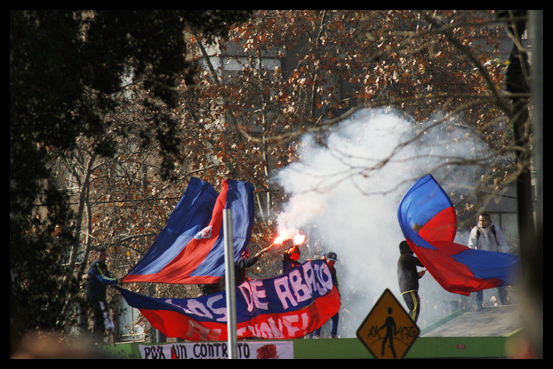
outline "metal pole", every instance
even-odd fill
[[[225,278],[226,294],[227,316],[228,346],[229,359],[233,359],[237,358],[237,328],[236,307],[234,258],[233,237],[232,209],[223,209],[224,240],[225,244],[225,267],[226,271]]]
[[[532,76],[531,87],[534,106],[533,112],[534,122],[533,130],[534,136],[533,146],[534,150],[533,164],[536,175],[537,198],[536,209],[536,238],[531,244],[525,245],[526,267],[523,275],[526,292],[522,299],[521,311],[525,312],[523,317],[524,329],[525,334],[531,346],[536,358],[543,358],[543,292],[544,288],[543,267],[543,165],[543,27],[543,10],[529,10],[529,37],[531,44]]]

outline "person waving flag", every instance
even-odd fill
[[[515,284],[515,273],[520,263],[520,259],[517,255],[483,250],[476,250],[453,242],[457,228],[457,223],[455,211],[448,197],[441,187],[431,175],[426,175],[413,184],[404,196],[398,208],[398,220],[407,243],[427,270],[443,288],[450,292],[465,295],[485,289],[507,285]]]

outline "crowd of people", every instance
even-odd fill
[[[112,277],[108,269],[106,262],[108,256],[105,248],[101,248],[96,251],[96,257],[89,269],[86,290],[86,300],[81,308],[80,323],[81,329],[85,331],[88,324],[88,315],[92,315],[93,324],[92,333],[97,341],[102,342],[105,331],[112,332],[114,327],[107,307],[106,292],[107,286],[113,286],[119,284],[120,280]],[[248,247],[243,251],[240,258],[235,261],[235,284],[239,285],[247,279],[247,269],[253,267],[274,245],[270,245],[251,256]],[[301,253],[299,246],[289,240],[284,242],[285,248],[282,255],[282,273],[285,273],[301,265],[300,261]],[[338,259],[336,252],[329,252],[322,255],[331,272],[333,284],[338,288],[338,283],[335,264]],[[201,291],[200,296],[207,296],[221,291],[221,283],[197,285]],[[331,338],[337,338],[339,315],[338,312],[331,320]],[[320,338],[321,328],[313,333],[313,338]]]
[[[400,251],[400,255],[397,268],[398,280],[401,293],[409,310],[409,314],[415,323],[420,315],[420,298],[418,294],[419,286],[418,280],[425,274],[426,270],[417,271],[417,267],[424,267],[420,260],[416,257],[406,241],[402,241],[399,246]],[[476,226],[471,229],[468,244],[471,249],[499,252],[509,252],[509,245],[501,229],[496,225],[494,225],[488,212],[483,212],[478,215]],[[472,293],[471,300],[474,301],[474,308],[477,312],[483,310],[483,298],[484,290]],[[502,286],[498,288],[499,299],[503,306],[511,304],[507,291],[507,286]]]
[[[82,324],[87,324],[89,311],[93,316],[93,334],[101,338],[106,330],[114,329],[107,309],[106,296],[106,286],[115,285],[120,281],[111,276],[106,265],[107,253],[105,249],[99,249],[89,271],[86,292],[86,305],[83,309]],[[423,264],[414,254],[408,243],[404,240],[399,245],[399,257],[397,265],[397,274],[400,291],[407,307],[411,318],[416,323],[420,314],[419,279],[425,275],[426,269],[418,271],[417,267],[424,268]],[[509,246],[501,229],[491,221],[491,216],[486,212],[482,212],[477,219],[477,224],[471,231],[468,243],[469,247],[473,249],[501,252],[508,252]],[[247,279],[247,269],[255,265],[265,253],[271,249],[273,245],[259,251],[251,257],[248,247],[244,250],[241,256],[235,263],[235,282],[237,286]],[[301,251],[299,246],[289,240],[284,242],[284,250],[282,254],[282,273],[286,273],[300,265]],[[338,258],[336,252],[327,252],[322,255],[331,272],[333,284],[339,289],[336,265]],[[221,291],[220,283],[200,285],[200,296],[205,296]],[[330,319],[330,337],[338,339],[339,312]],[[483,310],[483,291],[473,293],[473,299],[475,303],[475,311]],[[506,287],[499,287],[499,299],[504,306],[510,303]],[[310,335],[315,339],[321,337],[321,327]]]

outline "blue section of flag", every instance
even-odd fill
[[[129,273],[129,275],[149,275],[158,273],[178,255],[194,236],[209,224],[213,210],[218,194],[209,183],[202,181],[197,178],[191,178],[188,187],[176,206],[168,220],[166,225],[157,237],[153,244],[144,256]]]
[[[253,197],[254,187],[250,184],[246,182],[228,180],[228,188],[225,209],[232,209],[232,216],[234,247],[234,260],[238,259],[250,241],[253,228],[254,202]],[[209,274],[216,276],[220,276],[224,275],[224,242],[223,233],[221,229],[221,234],[208,255],[196,270],[190,276],[200,276]]]
[[[123,282],[149,282],[183,284],[207,284],[219,281],[224,274],[224,244],[222,224],[223,209],[232,209],[233,224],[235,259],[239,257],[249,242],[253,225],[254,209],[253,195],[254,187],[249,183],[224,179],[222,192],[218,194],[209,183],[192,178],[187,189],[178,203],[164,228],[148,251],[123,280]]]
[[[398,221],[408,244],[427,269],[443,288],[451,292],[467,295],[473,292],[485,289],[514,283],[520,260],[518,256],[511,254],[471,249],[465,246],[453,242],[456,231],[456,216],[452,205],[447,195],[431,175],[426,175],[418,180],[407,192],[401,202],[398,209]]]

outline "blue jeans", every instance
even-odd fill
[[[500,286],[502,287],[498,287],[498,291],[500,300],[503,306],[504,305],[508,305],[509,301],[507,291],[507,286]],[[477,291],[475,294],[475,303],[477,306],[481,306],[483,302],[483,291],[481,290],[482,291]]]
[[[339,319],[339,313],[337,313],[330,319],[331,321],[331,337],[336,336],[337,336],[338,327]],[[322,325],[321,327],[313,332],[313,337],[318,336],[320,336]]]

